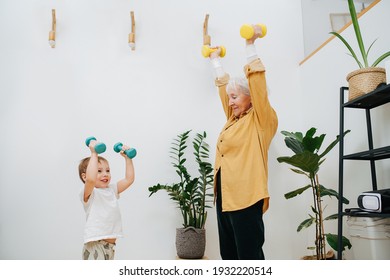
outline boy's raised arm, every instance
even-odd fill
[[[91,141],[89,147],[91,151],[91,156],[86,171],[86,175],[84,189],[84,202],[87,202],[96,184],[96,182],[98,171],[98,155],[94,149],[94,147],[96,143],[96,141]]]
[[[126,163],[125,172],[125,178],[121,179],[117,184],[118,188],[118,193],[120,193],[124,191],[128,188],[129,188],[132,183],[134,182],[135,176],[134,168],[132,159],[127,156],[124,152],[126,150],[130,149],[129,147],[124,145],[122,148],[122,150],[120,153],[125,159],[125,165]]]

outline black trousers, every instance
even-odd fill
[[[262,200],[247,208],[241,210],[225,212],[222,212],[222,199],[220,174],[220,170],[217,175],[217,201],[217,215],[219,239],[220,250],[221,258],[224,260],[264,260],[265,258],[262,247],[265,240],[262,206],[264,201]]]

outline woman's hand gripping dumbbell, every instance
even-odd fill
[[[224,46],[212,47],[211,47],[207,45],[203,45],[202,50],[202,54],[205,58],[210,57],[211,53],[215,52],[216,51],[220,51],[219,54],[220,57],[224,57],[226,53],[226,50]]]
[[[119,153],[122,152],[129,158],[132,159],[136,156],[137,153],[135,149],[124,145],[120,142],[119,142],[115,144],[113,148],[115,152]]]
[[[100,154],[106,151],[106,146],[105,144],[101,142],[97,142],[96,138],[92,136],[86,139],[85,143],[87,147],[92,147],[97,154]],[[92,143],[90,142],[93,141]]]
[[[249,40],[252,39],[255,35],[257,36],[253,39],[262,38],[267,34],[267,29],[266,25],[262,24],[253,24],[255,25],[247,24],[243,24],[240,29],[240,33],[241,37],[247,39],[245,40]]]

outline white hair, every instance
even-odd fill
[[[235,77],[230,79],[227,85],[226,90],[228,93],[233,91],[234,92],[238,91],[246,95],[250,96],[249,85],[247,79],[243,77]]]

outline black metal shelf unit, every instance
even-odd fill
[[[390,158],[390,146],[383,147],[374,149],[373,144],[372,130],[370,110],[372,109],[390,102],[390,84],[388,85],[382,85],[372,92],[345,103],[345,92],[348,91],[348,87],[340,87],[340,127],[339,158],[339,196],[343,198],[343,182],[344,160],[365,160],[370,162],[372,185],[372,190],[378,190],[376,176],[375,161],[383,159]],[[364,109],[366,114],[366,120],[369,150],[348,155],[344,155],[344,139],[342,136],[344,132],[344,109],[347,108]],[[338,247],[337,258],[342,259],[342,250],[343,216],[348,216],[383,217],[390,217],[390,214],[371,213],[355,211],[353,212],[344,212],[343,207],[342,200],[339,198],[338,207]]]

